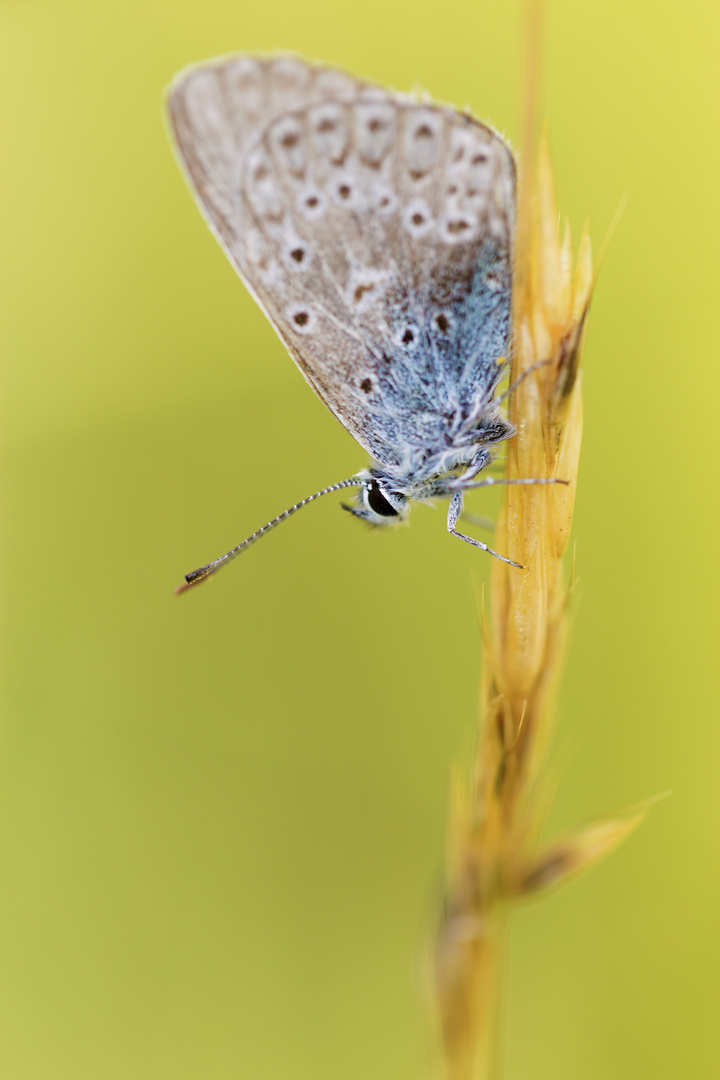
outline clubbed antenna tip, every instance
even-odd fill
[[[202,583],[212,577],[214,572],[211,566],[203,566],[186,575],[184,581],[178,586],[174,590],[175,595],[180,595],[188,591],[192,588]]]

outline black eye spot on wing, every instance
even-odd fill
[[[310,308],[294,305],[286,309],[286,316],[294,330],[301,334],[316,333],[318,323],[317,314]]]
[[[367,394],[371,393],[373,388],[373,382],[369,377],[365,377],[360,383],[360,388]]]
[[[449,328],[449,322],[447,316],[441,313],[436,316],[435,323],[437,327],[440,332],[445,333]]]
[[[403,213],[403,223],[405,228],[414,239],[418,240],[424,237],[433,227],[433,221],[431,211],[423,199],[413,199],[411,203],[405,206]]]
[[[301,247],[297,247],[290,252],[290,255],[293,260],[299,264],[302,263],[305,257],[305,250]]]
[[[366,294],[373,292],[375,287],[373,283],[360,283],[355,289],[353,295],[353,299],[356,304],[360,302]]]
[[[402,343],[408,345],[413,343],[415,339],[415,333],[411,328],[407,328],[403,334],[401,339]]]
[[[325,211],[326,205],[326,200],[321,191],[314,188],[299,192],[297,205],[299,210],[303,217],[309,220],[316,220],[322,217]]]
[[[447,228],[448,233],[455,235],[459,235],[468,230],[470,226],[468,222],[462,219],[457,219],[449,222]]]

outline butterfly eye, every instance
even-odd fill
[[[376,481],[372,480],[366,489],[366,496],[369,507],[378,515],[384,517],[395,517],[399,516],[397,511],[386,498]]]

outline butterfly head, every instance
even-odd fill
[[[409,510],[410,500],[408,496],[399,491],[390,477],[378,470],[374,469],[359,475],[364,482],[359,488],[353,504],[341,504],[344,509],[374,526],[384,526],[405,518]]]

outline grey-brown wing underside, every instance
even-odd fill
[[[493,131],[454,110],[415,103],[332,70],[288,58],[240,57],[201,67],[179,77],[170,91],[169,110],[180,153],[201,206],[233,264],[253,292],[313,388],[361,445],[386,467],[408,471],[426,448],[440,440],[448,408],[471,411],[479,396],[497,382],[498,362],[508,345],[514,215],[514,162],[504,142]]]

